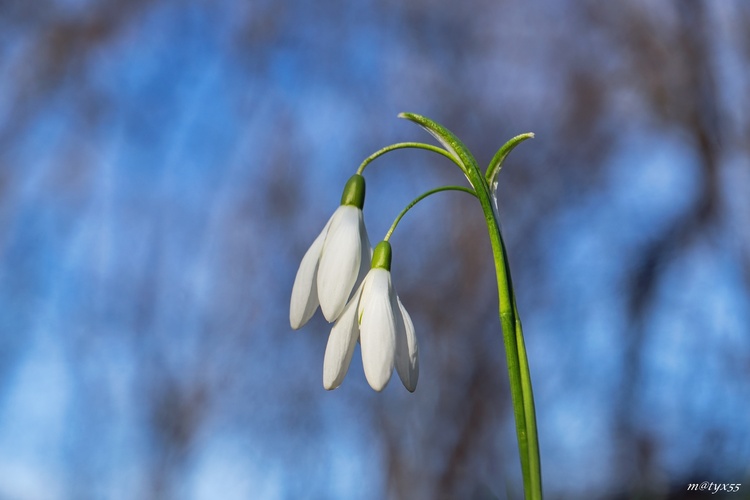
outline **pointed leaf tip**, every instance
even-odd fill
[[[510,139],[496,152],[486,170],[485,177],[489,185],[492,186],[495,181],[505,159],[512,150],[519,144],[524,141],[535,137],[534,132],[527,132],[529,133],[520,134]]]
[[[434,137],[449,153],[476,189],[478,188],[471,180],[473,176],[472,170],[477,169],[476,161],[468,149],[457,136],[445,127],[434,121],[424,116],[413,113],[405,112],[401,112],[398,116],[409,120],[419,125]]]

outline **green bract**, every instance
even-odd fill
[[[391,244],[387,241],[381,241],[375,248],[373,252],[371,268],[381,268],[390,271],[391,263]]]
[[[354,174],[346,183],[341,199],[341,205],[349,205],[357,207],[361,210],[363,208],[365,197],[365,182],[364,177],[358,174]]]

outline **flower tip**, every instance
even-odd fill
[[[323,386],[325,390],[330,391],[332,391],[336,389],[340,386],[340,383],[334,383],[337,381],[325,380],[325,377],[323,381]]]
[[[393,369],[388,370],[386,366],[381,366],[379,370],[374,373],[372,369],[369,370],[365,367],[365,377],[371,388],[377,392],[383,391],[390,381]]]
[[[414,393],[416,389],[418,380],[418,366],[416,370],[412,370],[407,376],[401,376],[401,373],[399,373],[402,382],[404,386],[410,393]]]
[[[368,382],[372,389],[379,393],[383,391],[388,384],[389,380],[387,380],[383,383],[379,382],[375,383],[373,383],[368,380]]]
[[[312,316],[315,310],[310,306],[314,305],[316,309],[318,304],[310,304],[302,303],[293,293],[293,299],[290,308],[290,313],[289,317],[290,325],[293,330],[297,330],[304,326]]]
[[[340,305],[336,305],[332,306],[329,302],[325,302],[321,301],[321,311],[324,317],[328,323],[332,323],[336,321],[340,315],[342,309]]]

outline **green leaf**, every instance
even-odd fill
[[[497,152],[492,159],[486,171],[485,175],[488,185],[492,186],[496,181],[497,176],[507,155],[519,144],[527,139],[534,138],[534,133],[526,133],[515,136],[504,144]]]
[[[466,146],[450,131],[446,128],[430,119],[420,115],[412,113],[400,113],[398,117],[407,119],[420,125],[441,143],[463,170],[468,179],[473,183],[472,178],[473,174],[472,170],[478,170],[478,166],[476,161]]]

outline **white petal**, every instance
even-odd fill
[[[326,224],[324,228],[314,241],[304,256],[296,275],[292,291],[290,309],[290,324],[293,329],[297,329],[304,325],[312,316],[319,305],[317,287],[317,275],[320,257],[326,236],[332,220],[333,215]]]
[[[360,213],[359,222],[359,229],[361,248],[361,257],[359,273],[356,280],[355,287],[362,283],[365,277],[370,270],[373,251],[364,223],[364,220]]]
[[[354,286],[359,273],[362,256],[362,240],[360,234],[360,221],[362,217],[362,211],[356,207],[341,205],[334,213],[321,255],[317,278],[318,284],[318,296],[323,314],[329,322],[336,320],[343,310]]]
[[[332,328],[328,341],[324,357],[323,384],[325,389],[330,390],[337,388],[342,382],[348,370],[359,335],[359,327],[357,319],[357,314],[362,288],[361,285],[346,307]]]
[[[405,387],[411,392],[415,391],[419,375],[418,346],[413,323],[408,313],[398,297],[396,295],[394,308],[397,307],[400,312],[400,318],[397,316],[396,368],[400,378]]]
[[[390,272],[379,268],[370,270],[364,282],[359,307],[360,338],[364,372],[367,380],[371,387],[377,391],[382,391],[389,381],[393,371],[395,355],[396,329],[396,322],[390,296],[392,292]]]

